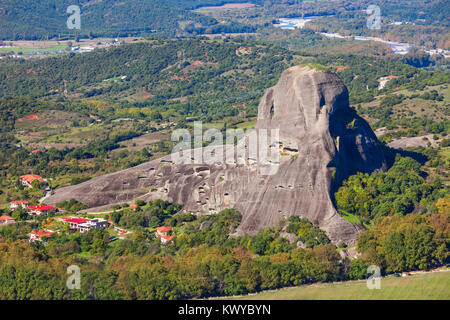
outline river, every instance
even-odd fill
[[[321,34],[329,38],[344,39],[359,41],[375,41],[383,43],[389,46],[393,53],[403,55],[409,52],[410,49],[415,46],[411,44],[406,42],[397,42],[385,40],[381,38],[376,37],[354,36],[344,36],[340,34],[336,33],[329,33],[321,32]],[[301,29],[306,25],[306,23],[315,19],[321,18],[321,16],[310,16],[312,17],[300,18],[282,18],[278,19],[279,23],[274,24],[274,26],[283,29],[293,30],[298,28]],[[450,51],[442,49],[428,50],[425,49],[424,51],[431,55],[436,54],[442,54],[446,58],[450,58]]]

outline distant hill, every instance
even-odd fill
[[[82,54],[72,54],[44,59],[35,59],[24,61],[16,59],[6,63],[0,63],[0,97],[15,95],[27,95],[35,97],[51,97],[63,93],[65,81],[70,95],[109,100],[120,101],[121,108],[136,107],[140,108],[150,106],[166,110],[169,105],[192,115],[209,114],[234,114],[238,111],[231,106],[246,103],[248,113],[255,111],[260,98],[267,86],[273,85],[280,73],[290,65],[292,60],[292,53],[280,47],[256,43],[245,43],[237,39],[231,40],[205,40],[196,39],[165,39],[139,42]],[[120,78],[126,76],[124,81],[103,81],[107,79]]]
[[[221,2],[208,0],[203,1],[127,0],[80,0],[76,1],[70,0],[23,0],[19,2],[12,0],[3,0],[0,5],[0,39],[7,40],[17,40],[28,39],[32,40],[76,35],[85,36],[90,34],[96,36],[123,36],[134,35],[185,36],[205,32],[212,33],[245,31],[245,27],[220,23],[214,19],[183,9],[205,4],[216,4]],[[70,14],[66,13],[68,7],[74,4],[80,5],[81,11],[81,30],[69,30],[66,23]]]

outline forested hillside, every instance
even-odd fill
[[[441,264],[448,258],[448,216],[442,212],[427,216],[413,215],[402,217],[385,218],[379,225],[361,235],[357,246],[364,257],[352,260],[342,258],[320,229],[304,219],[293,217],[281,222],[280,226],[264,230],[254,236],[228,237],[227,234],[233,232],[241,219],[241,213],[228,209],[216,214],[197,219],[189,213],[171,216],[178,209],[176,204],[157,200],[149,203],[140,203],[137,213],[127,207],[117,208],[111,219],[129,227],[135,227],[135,232],[125,240],[111,240],[108,230],[95,230],[85,234],[61,232],[42,243],[24,243],[17,234],[25,234],[40,223],[64,230],[64,226],[59,222],[42,219],[32,223],[20,223],[0,228],[0,299],[182,299],[241,294],[317,282],[337,281],[367,278],[367,267],[371,264],[377,264],[388,272],[416,269],[427,269]],[[175,242],[169,245],[162,245],[144,225],[159,225],[162,220],[175,228]],[[80,290],[68,290],[66,286],[66,267],[72,264],[81,266],[83,279]],[[280,235],[287,233],[294,239],[292,243]],[[297,246],[296,241],[301,243],[302,247]]]
[[[244,44],[242,41],[186,39],[184,40],[158,40],[121,46],[116,48],[80,55],[70,55],[60,58],[52,58],[40,61],[20,61],[0,65],[0,96],[17,95],[27,95],[35,97],[45,97],[61,95],[66,87],[69,97],[74,96],[88,98],[107,99],[120,108],[139,108],[142,112],[147,107],[165,107],[159,111],[171,110],[191,115],[219,115],[223,116],[235,114],[239,111],[231,106],[245,103],[251,114],[256,114],[256,107],[264,89],[274,84],[280,73],[292,63],[293,55],[288,51],[276,46],[253,43]],[[125,79],[116,81],[105,81],[116,77]]]
[[[85,0],[74,1],[62,0],[48,0],[38,1],[28,0],[20,1],[4,0],[0,5],[0,39],[6,40],[37,39],[43,39],[55,37],[80,36],[108,36],[149,35],[154,34],[168,36],[184,36],[199,33],[217,33],[230,31],[234,32],[246,30],[243,26],[237,27],[230,23],[220,24],[214,19],[182,9],[184,5],[180,1],[178,6],[166,1],[156,0],[129,0],[123,1],[111,0],[93,1]],[[70,5],[79,5],[81,9],[81,29],[68,30],[66,22],[70,14],[65,12]],[[209,0],[205,3],[214,3]]]

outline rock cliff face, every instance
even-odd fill
[[[307,67],[292,67],[282,74],[277,85],[267,90],[260,103],[255,132],[259,134],[264,131],[279,130],[279,137],[269,147],[279,158],[261,163],[251,157],[248,134],[237,146],[211,146],[203,149],[203,154],[213,154],[242,151],[246,154],[241,158],[235,156],[235,164],[228,161],[216,161],[211,164],[177,164],[170,155],[129,169],[99,177],[75,186],[61,188],[46,201],[51,205],[63,200],[77,199],[95,210],[111,208],[113,204],[139,199],[150,200],[160,198],[182,203],[186,211],[209,213],[214,213],[228,207],[236,208],[244,216],[237,232],[253,234],[261,229],[276,225],[283,218],[293,215],[305,217],[325,230],[334,243],[341,241],[351,244],[355,241],[358,230],[339,215],[333,205],[332,195],[343,179],[358,171],[369,172],[386,169],[386,163],[379,142],[368,124],[349,107],[348,92],[341,80],[331,72],[314,70]],[[275,171],[271,175],[263,170],[269,164]],[[184,151],[187,160],[193,155]]]

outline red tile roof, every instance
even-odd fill
[[[51,231],[43,230],[38,230],[40,231],[36,231],[30,232],[30,235],[35,235],[36,238],[39,238],[43,236],[48,237],[49,237],[53,234],[52,233]]]
[[[15,204],[19,205],[23,204],[27,204],[30,202],[26,201],[12,201],[11,204]]]
[[[164,233],[169,231],[173,231],[173,228],[169,226],[164,226],[162,227],[157,227],[156,230],[161,233]]]
[[[31,184],[33,181],[37,180],[41,182],[45,181],[39,176],[40,175],[29,174],[27,175],[20,176],[21,179],[25,180],[29,183]]]
[[[38,205],[36,206],[31,206],[27,207],[31,210],[40,211],[45,211],[57,209],[56,207],[43,205]]]
[[[68,217],[70,218],[65,217],[67,218],[62,218],[62,220],[66,222],[80,224],[80,223],[84,223],[90,221],[90,219],[84,218],[78,218]]]
[[[5,216],[0,216],[0,221],[14,221],[14,218],[13,218],[9,216],[3,215]]]
[[[168,241],[172,241],[173,240],[173,236],[162,236],[160,237]]]

